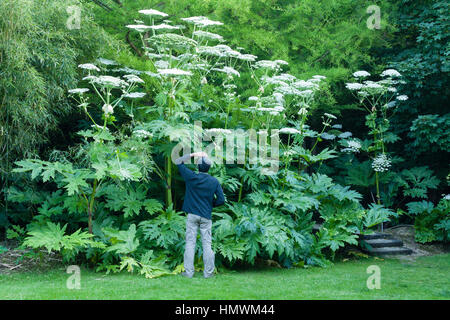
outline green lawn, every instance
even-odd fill
[[[146,279],[141,276],[126,273],[107,275],[84,269],[81,270],[81,290],[70,290],[66,288],[66,280],[70,275],[65,273],[65,268],[55,269],[42,273],[17,273],[9,275],[0,275],[0,299],[450,299],[450,253],[419,258],[415,261],[402,261],[395,259],[378,260],[373,258],[339,262],[328,268],[282,269],[271,268],[222,273],[211,279],[203,279],[199,273],[192,279],[187,279],[180,276],[170,276],[154,279]],[[369,275],[365,272],[369,265],[379,265],[381,272],[381,289],[369,290],[365,284]]]

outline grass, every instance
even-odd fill
[[[125,273],[105,275],[86,269],[81,269],[81,290],[70,290],[65,287],[69,275],[63,267],[44,272],[31,272],[0,275],[0,299],[187,299],[349,299],[450,299],[450,253],[432,256],[419,258],[414,261],[407,261],[395,259],[383,259],[371,258],[339,262],[328,268],[286,269],[266,268],[222,273],[211,279],[203,279],[199,273],[192,279],[187,279],[180,276],[170,276],[154,279],[146,279],[141,276]],[[381,271],[381,289],[368,290],[366,283],[369,276],[366,272],[369,265],[378,265]]]

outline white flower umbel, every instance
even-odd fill
[[[397,92],[397,89],[394,87],[389,87],[386,89],[390,92],[394,92],[393,93]]]
[[[104,104],[104,106],[102,108],[103,111],[106,116],[112,115],[114,113],[114,109],[112,105],[108,104]]]
[[[157,10],[151,9],[147,9],[143,10],[139,10],[139,13],[149,16],[153,16],[168,17],[169,15],[163,12]]]
[[[166,76],[190,76],[193,74],[190,72],[175,68],[170,68],[172,69],[158,69],[158,73],[161,75]]]
[[[298,130],[294,128],[288,128],[287,127],[279,129],[279,133],[292,134],[298,134],[302,133]]]
[[[270,77],[274,80],[279,80],[284,82],[289,83],[296,81],[298,79],[294,76],[286,73],[282,73],[282,74]]]
[[[381,73],[381,77],[401,77],[401,75],[397,70],[393,69],[388,69],[386,70]]]
[[[318,84],[314,83],[310,81],[301,80],[297,80],[299,81],[295,81],[292,85],[296,88],[301,89],[314,89],[318,88]]]
[[[279,65],[288,65],[288,62],[283,60],[278,59],[278,60],[273,61]]]
[[[198,27],[205,27],[215,25],[223,25],[223,23],[218,21],[214,21],[207,18],[208,17],[200,16],[194,16],[196,17],[182,18],[183,21],[194,24],[195,25]]]
[[[141,32],[145,32],[151,29],[153,27],[145,25],[138,24],[140,25],[128,25],[126,26],[127,28],[143,33]]]
[[[346,83],[346,88],[353,91],[355,90],[359,90],[363,88],[363,85],[359,83]]]
[[[222,44],[218,44],[220,45],[212,46],[201,46],[196,48],[197,53],[200,54],[214,56],[222,58],[235,58],[240,59],[243,55],[239,52],[230,48],[229,46]]]
[[[357,140],[351,140],[347,141],[347,148],[342,149],[341,151],[344,152],[350,152],[357,153],[360,151],[361,147],[361,143]]]
[[[306,108],[300,108],[299,112],[298,110],[298,115],[306,115],[308,112]]]
[[[352,133],[347,131],[345,132],[340,134],[338,137],[342,139],[345,139],[352,136]]]
[[[377,172],[383,172],[388,171],[391,165],[391,161],[390,160],[386,155],[387,154],[380,154],[373,160],[372,165],[373,170]]]
[[[362,70],[361,71],[357,71],[353,73],[353,76],[356,78],[364,78],[370,76],[370,73],[366,71]]]
[[[286,65],[288,64],[286,61],[282,60],[277,60],[273,61],[267,60],[259,60],[261,61],[257,61],[254,66],[258,69],[277,69],[281,68],[282,65]]]
[[[327,133],[328,132],[324,132],[321,134],[321,138],[328,140],[333,140],[337,137],[335,135]]]
[[[99,73],[100,69],[98,67],[93,64],[88,63],[86,64],[82,64],[78,65],[79,68],[91,71],[98,71]]]
[[[408,96],[406,95],[398,95],[396,99],[400,101],[404,101],[408,100]]]
[[[280,78],[275,76],[275,77],[262,76],[261,79],[261,81],[265,82],[267,84],[272,84],[282,86],[289,86],[288,83],[287,83]]]
[[[123,97],[132,99],[136,99],[143,98],[146,94],[147,93],[135,92],[131,92],[133,93],[128,93],[123,95]]]
[[[364,81],[364,88],[367,89],[383,89],[384,87],[378,83],[371,81]]]
[[[240,60],[252,62],[256,61],[257,57],[256,55],[248,54],[239,54],[236,58]]]
[[[342,124],[336,124],[331,127],[337,129],[342,129]]]
[[[181,28],[177,26],[173,26],[166,24],[160,24],[158,25],[150,26],[151,29],[156,30],[174,30],[179,29]]]
[[[135,137],[144,138],[149,138],[153,136],[150,132],[149,132],[145,130],[139,129],[134,131],[133,130],[133,135],[137,136]]]
[[[85,88],[78,88],[74,89],[68,90],[69,93],[74,94],[79,94],[81,95],[89,91],[89,89]]]
[[[97,61],[102,64],[105,65],[117,65],[119,64],[115,61],[103,58],[98,58]]]
[[[127,80],[128,83],[145,83],[145,81],[141,79],[141,78],[137,76],[132,74],[130,74],[122,76]]]
[[[220,42],[224,40],[222,36],[218,34],[213,33],[201,30],[198,30],[193,32],[193,35],[199,38],[210,40],[220,41]]]
[[[315,93],[313,92],[315,91],[311,90],[307,89],[309,90],[304,90],[299,92],[297,95],[303,97],[310,97]]]
[[[125,81],[119,78],[111,76],[101,76],[94,78],[92,82],[93,82],[101,86],[108,87],[112,87],[116,88],[129,86],[127,85],[129,84]]]
[[[232,67],[225,66],[222,68],[215,68],[211,69],[220,72],[225,73],[229,75],[233,75],[239,77],[240,77],[240,73]]]

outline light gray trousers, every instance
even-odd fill
[[[207,277],[211,276],[214,272],[215,265],[214,264],[214,253],[211,247],[211,231],[212,221],[194,214],[188,214],[186,222],[186,243],[184,257],[184,265],[185,271],[189,276],[193,276],[194,272],[194,259],[198,227],[200,229],[203,252],[204,272],[204,276]]]

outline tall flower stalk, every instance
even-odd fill
[[[376,200],[377,204],[381,204],[380,186],[380,179],[379,174],[388,170],[391,165],[391,161],[387,153],[386,142],[395,142],[398,138],[392,133],[386,136],[390,127],[389,119],[395,111],[396,106],[398,101],[403,101],[408,99],[406,95],[401,95],[397,92],[396,85],[404,82],[400,80],[401,74],[397,71],[393,69],[389,69],[382,72],[380,76],[381,80],[376,81],[364,80],[372,75],[365,71],[358,71],[352,74],[356,82],[346,84],[346,86],[358,99],[360,104],[368,113],[366,116],[366,125],[369,129],[369,133],[372,137],[372,143],[368,149],[369,154],[372,159],[372,168],[375,174]]]

